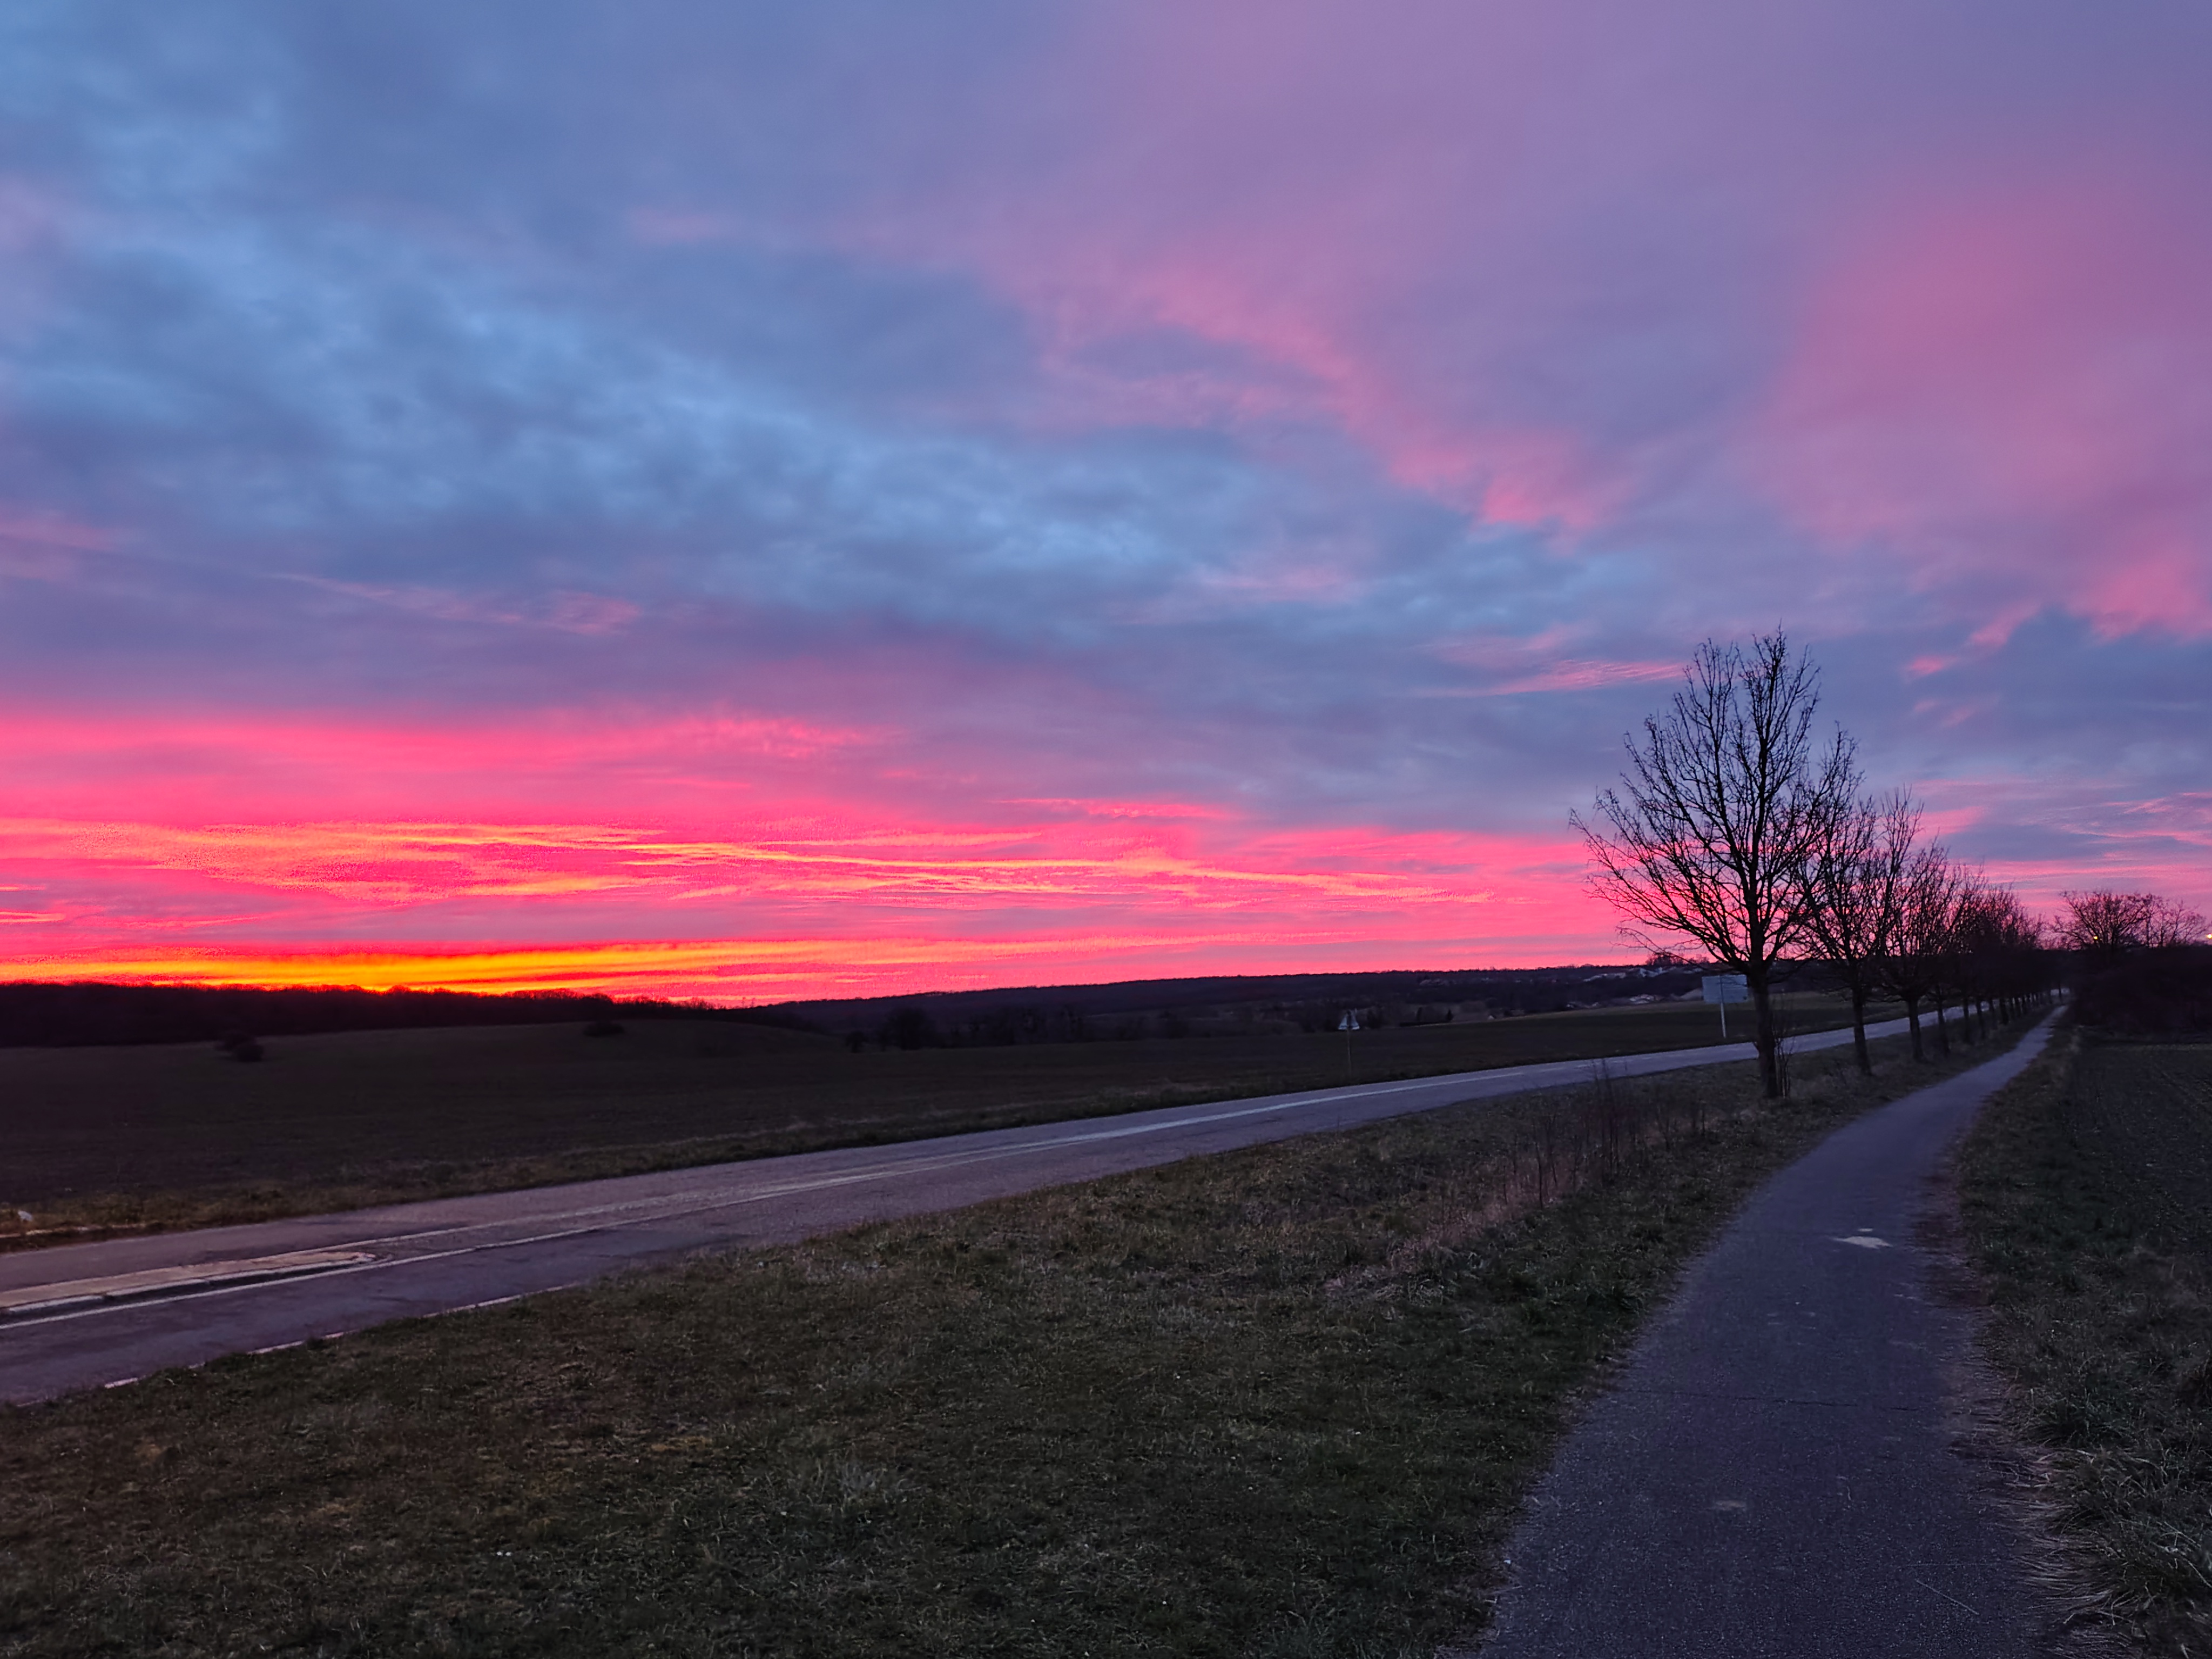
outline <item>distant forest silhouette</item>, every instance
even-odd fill
[[[219,987],[98,982],[0,982],[0,1048],[216,1042],[379,1030],[571,1024],[663,1018],[709,1019],[845,1036],[857,1030],[892,1047],[1091,1040],[1118,1035],[1132,1013],[1159,1013],[1158,1034],[1181,1035],[1186,1025],[1174,1012],[1267,1005],[1301,1025],[1334,1024],[1341,1011],[1392,1015],[1391,1023],[1420,1023],[1448,1003],[1486,1000],[1501,1013],[1541,1013],[1643,994],[1678,994],[1696,982],[1686,967],[1632,969],[1587,964],[1531,970],[1393,971],[1152,980],[1092,985],[994,988],[738,1007],[562,991],[488,994],[443,990]]]
[[[376,1030],[556,1024],[604,1020],[618,1012],[625,1018],[691,1017],[805,1028],[808,1022],[775,1010],[695,1006],[672,1002],[619,1000],[603,994],[554,992],[483,994],[439,990],[208,987],[81,982],[0,984],[0,1046],[70,1046],[204,1042]]]

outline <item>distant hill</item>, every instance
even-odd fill
[[[443,991],[227,988],[86,982],[0,982],[0,1047],[62,1047],[219,1041],[233,1036],[259,1037],[389,1029],[550,1024],[621,1018],[707,1018],[775,1025],[804,1025],[805,1022],[771,1010],[705,1008],[658,1001],[620,1001],[601,995],[540,992],[494,995]]]
[[[1220,1030],[1333,1028],[1348,1012],[1367,1023],[1421,1024],[1452,1018],[1553,1012],[1631,998],[1675,996],[1697,986],[1698,970],[1584,964],[1532,969],[1408,970],[1140,980],[1097,984],[1002,988],[860,999],[793,1002],[759,1011],[787,1014],[825,1030],[909,1047],[948,1043],[1066,1041],[1140,1035],[1200,1035]]]
[[[1549,1012],[1630,998],[1676,995],[1696,986],[1697,969],[1583,965],[1521,970],[1419,970],[1139,980],[1102,984],[1018,987],[736,1007],[569,993],[484,994],[444,991],[227,988],[86,982],[0,982],[0,1047],[164,1043],[376,1030],[666,1018],[711,1019],[813,1030],[908,1048],[957,1044],[1079,1041],[1139,1035],[1190,1036],[1225,1030],[1333,1028],[1348,1012],[1369,1023],[1407,1024]]]

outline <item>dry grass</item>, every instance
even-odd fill
[[[1229,1154],[823,1241],[212,1366],[0,1419],[0,1655],[106,1654],[1415,1655],[1481,1625],[1491,1563],[1577,1396],[1746,1193],[1837,1123],[1954,1068],[1912,1066],[1888,1043],[1872,1085],[1839,1053],[1804,1061],[1798,1101],[1766,1109],[1744,1065],[1462,1109]]]
[[[1991,1292],[1989,1349],[2010,1388],[2014,1431],[2036,1451],[2042,1498],[2083,1585],[2082,1620],[2118,1629],[2147,1653],[2212,1655],[2212,1042],[2114,1042],[2073,1030],[1991,1105],[1962,1154],[1960,1190],[1968,1238]]]

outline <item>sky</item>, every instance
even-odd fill
[[[1630,960],[1570,828],[1699,643],[1784,629],[1823,672],[1822,715],[1855,734],[1871,786],[1914,788],[1946,844],[2048,912],[2066,888],[2150,888],[2212,910],[2212,20],[2197,2],[1558,0],[747,0],[12,3],[0,13],[0,976],[599,989],[733,1001],[1192,974]]]

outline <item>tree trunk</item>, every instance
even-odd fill
[[[1916,996],[1908,996],[1905,999],[1908,1017],[1913,1059],[1917,1062],[1925,1062],[1920,1012],[1920,999]]]
[[[1936,994],[1934,1007],[1935,1019],[1938,1048],[1942,1056],[1948,1058],[1952,1053],[1948,1027],[1946,1019],[1946,996],[1940,992]]]
[[[1863,1075],[1871,1077],[1873,1073],[1865,1029],[1865,1012],[1869,992],[1863,987],[1854,987],[1852,993],[1854,1043],[1857,1065]]]
[[[1763,1097],[1771,1100],[1779,1098],[1781,1092],[1779,1073],[1777,1060],[1777,1034],[1770,988],[1762,975],[1753,981],[1747,975],[1754,1006],[1755,1041],[1759,1060]]]

